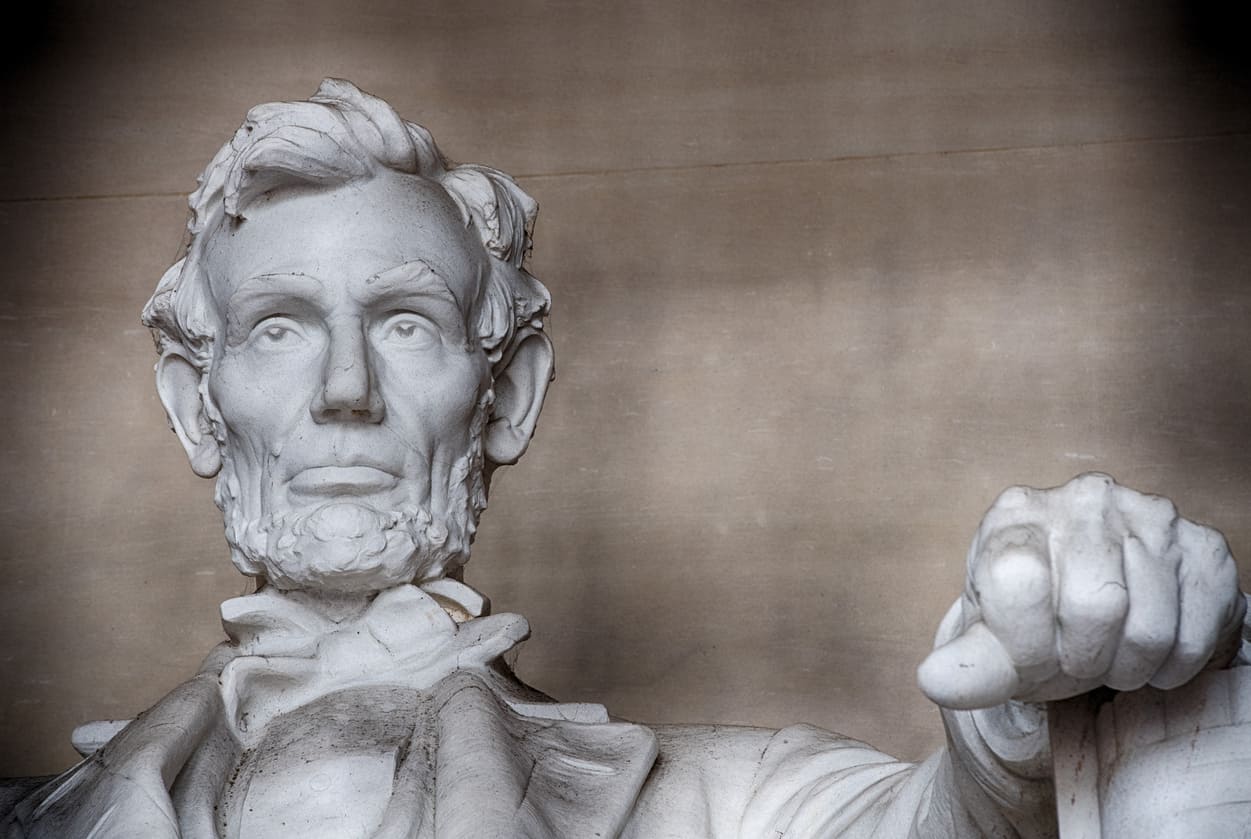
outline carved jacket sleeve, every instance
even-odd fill
[[[807,725],[796,725],[776,731],[705,726],[657,728],[660,755],[622,839],[834,839],[1016,839],[1030,834],[1019,833],[1000,807],[948,748],[919,764],[898,761],[860,742]],[[1009,797],[1033,788],[1031,781],[1007,779],[1004,788]]]
[[[76,836],[97,839],[177,839],[180,835],[178,814],[168,791],[176,777],[220,717],[220,703],[215,674],[202,674],[180,685],[150,710],[141,715],[105,747],[16,803],[10,814],[0,814],[0,834],[7,839],[69,839]]]
[[[861,743],[802,724],[778,731],[763,754],[742,819],[740,837],[803,839],[962,839],[980,837],[1000,839],[1024,839],[1000,803],[992,800],[983,784],[969,774],[960,758],[947,748],[937,752],[920,765],[895,760]],[[1049,784],[1036,791],[1033,780],[1012,774],[1001,784],[1007,798],[1048,794]]]

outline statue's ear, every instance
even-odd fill
[[[534,433],[542,404],[554,371],[554,353],[550,340],[544,333],[528,328],[514,339],[510,354],[496,373],[494,383],[495,400],[490,419],[484,433],[484,453],[487,459],[497,465],[514,464],[524,453]]]
[[[172,427],[187,454],[192,469],[199,477],[210,478],[217,474],[222,464],[218,443],[210,432],[199,390],[201,373],[178,349],[169,349],[163,353],[156,367],[157,390]]]

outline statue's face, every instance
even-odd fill
[[[473,525],[469,499],[481,490],[481,433],[490,399],[490,368],[472,330],[475,303],[488,271],[488,255],[438,185],[412,176],[385,174],[369,181],[332,189],[278,191],[246,208],[244,220],[212,233],[205,259],[220,320],[214,358],[207,380],[207,404],[223,444],[224,466],[217,490],[235,560],[246,573],[263,574],[280,587],[367,590],[438,575],[466,558]]]

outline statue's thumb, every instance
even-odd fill
[[[1009,701],[1020,689],[1022,683],[1009,654],[985,624],[979,621],[969,626],[956,638],[932,651],[919,667],[917,673],[919,685],[926,696],[940,706],[953,709],[973,709],[991,707]]]

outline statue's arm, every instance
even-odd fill
[[[1169,501],[1116,486],[1107,476],[1085,475],[1056,490],[1009,489],[989,511],[970,550],[968,588],[940,626],[935,650],[918,673],[923,690],[942,707],[949,745],[919,766],[900,762],[855,741],[805,725],[768,734],[708,733],[718,744],[715,755],[688,735],[662,740],[661,759],[641,802],[638,837],[656,835],[650,817],[686,813],[683,836],[873,839],[1051,839],[1057,832],[1046,702],[1079,695],[1102,686],[1131,691],[1145,685],[1168,689],[1189,682],[1206,664],[1231,662],[1239,648],[1247,604],[1237,585],[1237,570],[1220,533],[1181,518]],[[708,813],[735,814],[737,825],[706,817]]]
[[[659,755],[621,839],[653,839],[659,835],[689,839],[755,839],[784,836],[790,839],[974,839],[1007,839],[1018,835],[1000,808],[981,791],[952,752],[942,749],[920,765],[897,760],[858,741],[808,725],[795,725],[777,731],[721,726],[656,726]],[[1015,792],[1024,791],[1012,782],[1008,785]]]
[[[942,707],[949,741],[952,807],[978,813],[997,813],[1022,839],[1056,836],[1053,790],[1045,702],[1081,695],[1102,686],[1129,692],[1147,685],[1166,690],[1186,684],[1206,666],[1236,662],[1246,630],[1247,599],[1238,589],[1237,570],[1223,537],[1216,531],[1181,518],[1170,501],[1120,487],[1103,475],[1084,475],[1053,491],[1015,488],[1004,493],[985,517],[970,550],[967,589],[940,626],[936,648],[918,671],[922,689]]]
[[[760,757],[736,838],[785,836],[803,839],[838,836],[842,839],[1031,839],[1054,836],[1054,811],[1048,754],[1031,743],[1013,742],[1023,730],[1028,740],[1036,740],[1039,732],[1027,721],[1013,718],[1018,711],[1031,712],[1026,706],[975,712],[945,712],[951,743],[918,765],[893,759],[859,742],[803,724],[778,731]]]

